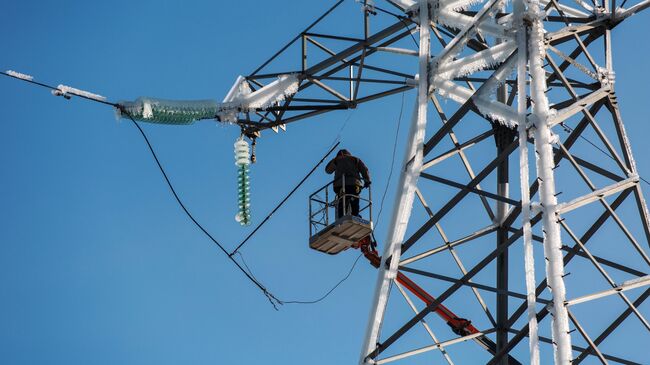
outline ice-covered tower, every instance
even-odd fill
[[[616,96],[611,51],[612,30],[629,17],[649,7],[650,0],[633,0],[620,3],[597,0],[399,0],[348,2],[341,0],[244,80],[259,94],[281,75],[295,75],[291,94],[266,108],[237,108],[227,115],[248,133],[285,129],[292,123],[327,112],[360,107],[378,99],[415,90],[416,96],[392,211],[386,237],[377,236],[383,254],[360,358],[360,364],[412,363],[491,364],[647,363],[650,328],[646,299],[650,296],[649,215]],[[349,27],[351,17],[342,8],[358,14],[361,2],[362,27]]]
[[[625,19],[650,5],[645,1],[624,9],[612,3],[533,0],[497,1],[391,1],[419,25],[419,56],[418,99],[391,224],[387,238],[360,363],[368,364],[410,360],[436,350],[447,363],[529,364],[576,364],[585,361],[635,363],[647,360],[641,345],[650,339],[650,327],[640,306],[650,294],[648,243],[650,236],[647,207],[615,94],[611,49],[611,30]],[[453,328],[457,335],[446,341],[432,319],[443,302],[474,322],[480,334]],[[438,296],[419,308],[395,280],[398,271],[419,275]],[[428,105],[443,122],[427,129],[434,132],[424,140]],[[463,342],[477,342],[485,353],[464,348]],[[392,299],[391,290],[404,296],[406,306]],[[430,52],[432,42],[441,44],[439,51]],[[510,180],[521,187],[510,194]],[[429,337],[433,344],[420,341],[419,336]]]

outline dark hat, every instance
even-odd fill
[[[349,151],[346,149],[342,149],[338,151],[337,155],[340,156],[346,155],[349,156],[351,155]]]

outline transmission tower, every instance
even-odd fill
[[[53,90],[60,96],[76,95],[115,106],[131,119],[186,125],[202,118],[232,121],[242,128],[242,135],[253,138],[269,128],[278,132],[292,123],[326,112],[349,109],[392,95],[415,89],[416,97],[387,237],[379,241],[384,255],[366,255],[379,271],[359,364],[413,363],[484,364],[563,364],[597,363],[648,364],[650,333],[647,299],[650,295],[650,217],[640,184],[645,180],[639,175],[616,97],[612,49],[612,31],[625,20],[650,6],[650,0],[630,4],[592,0],[435,0],[387,0],[377,4],[368,0],[354,3],[341,0],[251,74],[238,80],[222,104],[211,101],[180,103],[145,98],[119,105],[106,102],[103,97],[61,85]],[[347,7],[362,7],[362,35],[347,34],[336,17]],[[31,76],[9,71],[5,75],[32,82]],[[242,176],[247,168],[247,159],[241,163]]]
[[[592,1],[518,0],[509,5],[502,1],[430,1],[395,0],[374,4],[364,2],[364,34],[363,39],[315,32],[313,28],[339,6],[340,2],[246,79],[262,88],[264,80],[295,71],[302,81],[298,93],[279,106],[240,122],[255,131],[276,127],[331,110],[353,108],[362,103],[415,88],[417,96],[391,220],[384,247],[360,364],[383,364],[393,362],[430,363],[434,352],[438,363],[537,364],[621,363],[636,364],[647,362],[650,327],[641,304],[650,296],[649,218],[639,176],[617,101],[612,56],[612,30],[626,19],[650,6],[647,0],[634,4]],[[294,46],[300,47],[300,69],[266,74],[259,73]],[[399,273],[412,273],[419,286],[436,295],[411,297],[396,279]],[[436,318],[443,304],[453,309],[456,323],[448,325]],[[374,33],[369,25],[376,13],[394,21]],[[395,57],[410,58],[412,62],[395,62]],[[457,270],[448,270],[451,261]]]

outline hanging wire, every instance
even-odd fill
[[[307,301],[300,301],[296,300],[288,301],[282,301],[281,304],[315,304],[324,300],[330,295],[343,283],[350,277],[356,266],[359,260],[364,254],[359,254],[351,267],[346,275],[335,285],[331,289],[318,299]]]
[[[84,99],[102,104],[111,106],[117,109],[128,118],[141,134],[165,181],[177,202],[187,216],[202,233],[212,241],[245,276],[252,283],[263,293],[275,310],[279,310],[278,306],[284,304],[314,304],[320,302],[330,295],[345,281],[349,278],[357,263],[360,257],[358,257],[345,277],[341,280],[324,295],[320,299],[309,301],[301,301],[297,300],[285,301],[279,299],[264,286],[253,274],[241,253],[236,251],[232,252],[239,254],[243,264],[241,264],[233,258],[221,243],[212,236],[193,216],[182,201],[176,190],[172,184],[147,135],[133,117],[122,105],[78,94],[73,91],[67,91],[65,94],[76,96]],[[19,77],[0,71],[2,75],[48,89],[52,91],[58,91],[57,96],[63,96],[64,92],[57,87],[43,83]],[[353,113],[350,113],[334,141],[337,142],[351,117]],[[339,143],[335,143],[323,160],[328,156]],[[313,170],[317,168],[321,161]],[[297,190],[298,186],[293,191]]]
[[[609,153],[587,138],[581,134],[580,135],[579,137],[585,141],[593,147],[609,158],[614,161],[616,161],[616,159]],[[566,132],[572,132],[575,130],[569,126],[565,123],[564,122],[560,124]],[[641,180],[650,186],[650,182],[641,176],[639,176],[640,180]]]
[[[339,146],[340,142],[337,142],[322,158],[303,178],[275,207],[255,228],[229,255],[231,257],[236,253],[237,253],[242,246],[249,241],[250,238],[257,233],[257,232],[275,213],[290,198],[317,169],[334,150],[336,148]]]
[[[376,6],[375,5],[375,9],[381,12],[392,16],[396,18],[405,25],[406,28],[410,30],[410,25],[405,21],[407,20],[412,21],[407,17],[405,17],[395,13]],[[410,32],[410,35],[417,48],[419,49],[419,43],[414,37],[412,32]]]
[[[380,205],[380,209],[377,218],[375,222],[375,230],[379,223],[384,205],[385,200],[391,181],[393,173],[397,147],[400,128],[402,120],[404,104],[405,102],[405,92],[406,91],[402,92],[402,97],[400,110],[395,135],[389,174],[384,192],[383,191],[382,199]]]
[[[183,203],[170,180],[146,134],[130,113],[125,108],[119,107],[120,111],[130,119],[132,123],[139,131],[147,145],[149,150],[175,199],[186,215],[194,224],[198,228],[222,251],[251,282],[261,290],[276,310],[278,310],[277,305],[281,304],[281,301],[279,300],[263,285],[243,268],[228,252],[194,217]]]

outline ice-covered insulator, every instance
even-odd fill
[[[235,159],[235,164],[239,166],[248,166],[250,163],[250,151],[249,144],[243,139],[241,138],[236,141],[234,145]]]
[[[238,184],[238,206],[239,210],[234,219],[243,226],[250,225],[251,221],[250,206],[250,187],[249,166],[251,162],[249,145],[243,138],[239,138],[234,145],[235,159],[235,163],[238,168],[238,176],[237,180]]]

